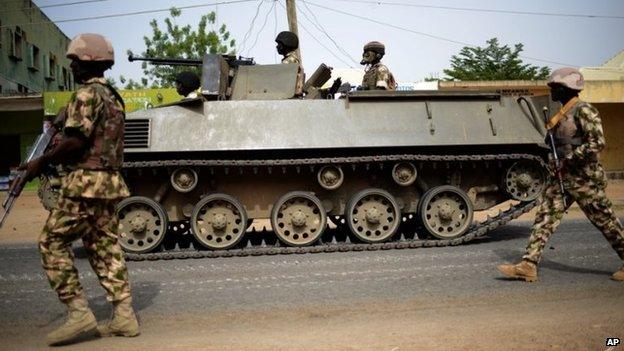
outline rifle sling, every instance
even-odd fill
[[[574,97],[569,101],[550,119],[546,125],[546,128],[550,130],[550,129],[554,128],[565,115],[578,103],[579,99],[578,97]]]

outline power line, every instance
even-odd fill
[[[67,19],[52,21],[31,22],[18,24],[4,25],[0,26],[0,28],[8,28],[14,26],[19,26],[21,27],[30,25],[49,24],[53,24],[73,22],[92,20],[121,17],[163,12],[169,12],[172,8],[167,8],[165,9],[160,9],[139,11],[114,14],[79,18]],[[208,4],[190,5],[189,6],[175,7],[178,10],[207,7],[218,5],[232,4],[250,2],[259,0],[232,0],[228,1],[221,1]]]
[[[303,28],[305,32],[309,35],[322,47],[338,60],[345,64],[345,65],[350,66],[350,64],[346,61],[340,57],[335,54],[331,49],[326,46],[307,29],[303,24],[304,23],[299,23],[299,25]],[[278,4],[286,11],[286,7],[278,0]]]
[[[304,6],[314,19],[314,22],[308,17],[303,7],[301,12],[305,18],[328,38],[341,53],[356,65],[359,63],[353,59],[350,54],[339,45],[329,33],[325,30],[320,22],[312,10],[308,6],[306,2],[303,2]],[[349,65],[350,68],[353,68],[353,66]]]
[[[592,18],[619,19],[624,19],[624,16],[605,15],[585,14],[556,13],[548,12],[519,11],[511,10],[500,10],[480,8],[472,8],[456,7],[444,6],[428,5],[398,2],[363,0],[332,0],[336,1],[366,4],[385,5],[424,8],[439,9],[445,10],[462,11],[476,12],[497,13],[520,15],[550,16],[561,17]]]
[[[51,8],[58,7],[71,6],[75,5],[91,3],[108,1],[110,0],[85,0],[83,1],[78,1],[67,3],[55,4],[39,6],[35,5],[36,6],[22,8],[18,9],[6,10],[0,11],[0,13],[9,13],[13,12],[26,11],[38,9]]]
[[[275,7],[275,2],[273,2],[273,3],[267,12],[263,23],[261,27],[257,33],[254,41],[252,45],[247,51],[247,55],[249,55],[249,54],[253,48],[255,48],[256,45],[258,41],[260,35],[263,31],[266,26],[269,17]]]
[[[243,53],[247,41],[250,36],[253,29],[255,25],[255,22],[258,17],[260,10],[260,9],[263,4],[264,0],[260,0],[256,9],[256,11],[252,20],[249,28],[245,34],[242,41],[241,40],[241,45],[239,51],[239,52]]]
[[[328,7],[321,5],[305,0],[300,0],[308,3],[311,5],[348,16],[360,19],[396,29],[427,37],[438,40],[452,43],[472,47],[478,47],[473,44],[452,39],[428,33],[418,31],[408,28],[381,21],[339,10]],[[533,57],[520,55],[522,58],[540,62],[560,65],[565,66],[572,66],[577,67],[580,65],[576,65],[549,60],[541,59]]]
[[[274,38],[276,38],[278,33],[277,34],[278,26],[277,7],[278,6],[274,6],[274,10],[273,8],[274,14]],[[278,63],[277,56],[277,52],[278,51],[274,50],[274,62]],[[274,0],[276,1],[278,0]]]
[[[76,5],[89,3],[110,1],[108,0],[86,0],[82,1],[78,1],[67,3],[56,4],[37,6],[41,9],[46,8],[60,7]]]

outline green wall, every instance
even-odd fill
[[[166,104],[178,101],[182,98],[173,88],[165,88],[161,89],[148,89],[126,90],[118,91],[124,100],[126,107],[126,111],[129,112],[160,106],[158,105]],[[66,106],[73,92],[46,92],[43,94],[44,104],[44,111],[45,115],[56,115],[61,107]]]
[[[51,21],[30,0],[22,1],[2,1],[2,6],[0,10],[0,39],[0,84],[2,88],[1,93],[17,93],[17,83],[27,88],[29,92],[36,92],[66,90],[75,89],[69,67],[70,62],[65,56],[66,50],[70,40],[56,25],[44,23]],[[14,37],[17,32],[21,32],[21,43],[19,47],[22,53],[17,57],[11,57],[15,47]],[[49,67],[50,57],[55,58],[56,65],[51,71]],[[38,52],[36,57],[30,54],[35,52],[34,47]]]

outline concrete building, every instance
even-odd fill
[[[4,2],[0,13],[0,93],[4,95],[38,93],[45,91],[73,90],[73,80],[69,66],[70,62],[65,56],[66,49],[70,40],[31,0]]]
[[[30,0],[21,1],[2,1],[0,12],[0,149],[3,155],[0,159],[0,176],[8,173],[10,168],[16,167],[42,129],[44,115],[42,92],[47,91],[65,91],[74,89],[74,81],[69,67],[70,61],[64,56],[70,39]]]
[[[591,103],[600,111],[607,145],[602,155],[602,161],[606,169],[610,171],[619,171],[621,175],[624,171],[624,53],[624,49],[608,60],[603,65],[596,67],[585,67],[580,69],[585,78],[586,84],[586,89],[580,94],[582,99]]]

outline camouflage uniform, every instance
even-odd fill
[[[365,72],[362,83],[362,88],[365,90],[375,90],[381,87],[385,88],[385,90],[396,90],[396,83],[394,77],[390,71],[386,66],[381,63],[377,63],[373,65]]]
[[[39,239],[39,247],[42,257],[42,264],[51,285],[63,302],[68,302],[77,297],[83,297],[83,290],[80,284],[77,270],[74,266],[71,245],[72,241],[82,238],[90,263],[106,292],[109,301],[120,301],[130,297],[130,287],[122,250],[117,240],[118,221],[115,211],[116,205],[120,199],[129,196],[129,191],[119,171],[123,161],[124,112],[122,107],[107,86],[105,78],[92,78],[72,96],[67,108],[67,119],[64,126],[64,133],[81,133],[89,142],[89,147],[80,161],[69,167],[72,171],[63,178],[58,207],[51,211]]]
[[[605,196],[606,179],[604,169],[598,161],[598,154],[606,145],[600,118],[597,110],[590,104],[577,100],[573,107],[565,114],[561,123],[556,126],[554,131],[555,135],[566,126],[566,121],[577,126],[580,143],[575,147],[569,147],[561,150],[564,161],[563,177],[568,207],[575,200],[588,218],[603,234],[622,260],[624,260],[624,228],[612,211],[611,202]],[[535,264],[539,263],[542,251],[550,237],[560,223],[565,211],[563,199],[557,180],[552,176],[543,195],[543,202],[538,210],[529,241],[523,258]]]
[[[296,86],[295,90],[297,95],[302,95],[303,91],[304,79],[304,73],[303,68],[300,63],[300,61],[295,51],[291,51],[282,59],[281,64],[295,64],[299,65],[299,69],[298,69]]]
[[[300,61],[298,57],[297,56],[296,51],[291,51],[282,59],[281,63],[284,64],[300,64]]]

